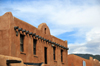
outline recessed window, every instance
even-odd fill
[[[84,60],[83,62],[83,66],[86,66],[86,62]]]
[[[55,53],[56,47],[53,47],[53,58],[55,61]]]
[[[45,62],[44,60],[45,64],[47,64],[47,47],[44,47],[44,58]]]
[[[33,39],[33,54],[36,55],[36,48],[37,40],[35,39]]]
[[[20,51],[23,52],[24,50],[24,46],[23,48],[24,44],[24,35],[21,35],[20,33]]]
[[[46,27],[45,29],[45,35],[46,33]]]
[[[61,62],[63,62],[63,50],[61,50]]]

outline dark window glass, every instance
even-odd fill
[[[23,48],[24,42],[24,35],[21,35],[20,33],[20,51],[23,52],[24,50],[24,46]]]
[[[46,27],[45,29],[45,35],[46,33]]]
[[[56,47],[53,47],[53,58],[55,61],[55,53]]]
[[[61,62],[63,62],[63,50],[61,50]]]
[[[44,59],[45,57],[44,61],[45,59],[45,64],[47,64],[47,47],[44,47]]]
[[[33,49],[34,53],[33,51],[34,55],[36,55],[36,46],[37,40],[35,38],[33,41]]]

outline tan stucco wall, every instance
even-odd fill
[[[22,62],[20,63],[13,63],[9,65],[12,66],[24,66],[22,59],[15,57],[8,56],[2,55],[0,55],[0,66],[7,66],[6,62],[7,63],[6,61],[9,60],[17,60]]]
[[[99,66],[100,66],[99,64],[100,64],[98,60],[95,60],[95,62],[91,56],[89,60],[87,59],[85,59],[81,57],[71,54],[69,55],[68,56],[68,66],[79,66],[83,66],[83,61],[87,62],[86,63],[86,66],[96,66],[94,65]],[[72,64],[73,64],[74,65],[72,65]]]

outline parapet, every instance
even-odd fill
[[[5,66],[9,65],[7,66],[12,65],[12,66],[15,65],[20,66],[24,66],[22,59],[20,58],[8,56],[0,55],[0,66]],[[14,65],[11,64],[12,62],[13,64]]]
[[[93,61],[93,57],[88,57],[90,58],[88,59]]]
[[[99,60],[95,59],[94,58],[94,62],[100,63],[99,62]]]
[[[38,28],[40,31],[41,29],[41,32],[47,35],[50,35],[50,31],[48,25],[47,27],[46,23],[43,23],[39,25]]]

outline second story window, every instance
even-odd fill
[[[55,53],[56,47],[53,47],[53,58],[55,61]]]
[[[45,29],[45,35],[46,33],[46,27]]]
[[[36,54],[36,48],[37,40],[35,39],[33,39],[33,52],[35,56]]]
[[[21,35],[20,33],[20,51],[23,52],[24,50],[24,35]]]
[[[44,63],[47,64],[47,47],[44,47]]]
[[[63,50],[61,50],[61,62],[63,62]]]

